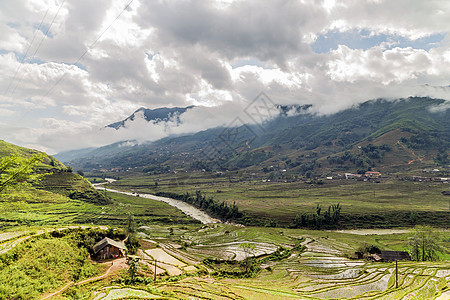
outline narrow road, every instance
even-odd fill
[[[179,209],[184,213],[189,216],[197,220],[198,220],[204,224],[217,223],[221,223],[221,221],[217,219],[213,218],[204,212],[189,204],[182,201],[165,197],[161,197],[150,194],[137,193],[125,192],[107,188],[103,186],[106,183],[101,183],[97,184],[93,184],[94,187],[99,190],[105,190],[111,192],[119,193],[127,195],[132,196],[140,197],[164,202],[170,205]]]
[[[108,269],[105,274],[90,278],[84,280],[79,282],[75,283],[72,281],[67,284],[63,287],[57,291],[42,298],[40,299],[47,299],[55,296],[61,293],[66,290],[66,289],[72,285],[76,286],[85,284],[89,282],[96,281],[107,277],[110,273],[127,267],[126,264],[126,258],[122,258],[112,261],[111,265]]]

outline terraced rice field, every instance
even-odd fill
[[[359,260],[351,260],[343,256],[356,246],[334,236],[318,236],[313,233],[308,233],[303,243],[307,248],[304,253],[294,252],[287,258],[280,261],[269,261],[261,265],[262,270],[254,278],[223,278],[206,275],[201,276],[194,274],[175,281],[160,280],[148,285],[137,288],[109,287],[98,292],[96,299],[186,299],[399,299],[449,299],[450,262],[421,263],[408,261],[398,262],[398,287],[395,286],[395,263],[378,263]],[[281,245],[285,246],[292,245],[292,238],[296,236],[297,231],[290,231],[283,234],[274,234],[273,230],[250,228],[237,228],[221,225],[212,225],[195,232],[185,232],[176,237],[192,243],[186,250],[175,243],[162,239],[158,239],[159,248],[147,250],[148,255],[164,262],[157,265],[163,270],[168,270],[167,266],[178,268],[184,274],[187,267],[195,268],[202,265],[201,258],[214,257],[218,258],[232,256],[238,259],[241,249],[236,245],[241,242],[251,242],[261,251],[271,245],[274,249]]]
[[[381,236],[289,229],[240,227],[222,224],[210,224],[195,228],[190,228],[181,226],[171,230],[162,226],[141,226],[141,234],[148,247],[138,253],[141,258],[141,273],[152,278],[156,263],[157,280],[147,284],[123,285],[108,280],[92,283],[89,299],[103,300],[124,299],[295,299],[450,299],[450,261],[428,263],[405,261],[398,262],[398,288],[395,283],[395,263],[380,263],[348,259],[345,255],[353,252],[361,243],[373,242],[379,239],[384,240]],[[250,278],[236,278],[213,276],[213,267],[202,262],[206,258],[231,259],[238,260],[250,255],[256,255],[263,259],[280,247],[291,248],[300,241],[306,247],[305,251],[292,251],[288,257],[280,260],[265,261],[260,264],[261,270]],[[50,228],[41,228],[36,230],[5,233],[0,236],[4,249],[9,249],[31,235],[51,230]],[[249,254],[239,246],[244,243],[254,245],[254,251]],[[73,299],[63,293],[60,299]],[[405,236],[400,234],[398,238],[399,243]]]
[[[440,270],[443,266],[438,264],[431,266],[422,266],[412,263],[401,263],[402,269],[399,273],[399,287],[395,289],[394,268],[382,264],[378,266],[371,266],[363,265],[355,271],[350,272],[342,271],[328,277],[323,277],[300,275],[301,263],[296,266],[296,262],[294,258],[276,266],[277,271],[270,274],[264,273],[256,279],[217,279],[205,277],[189,277],[176,282],[166,282],[152,285],[152,289],[145,289],[147,294],[139,297],[146,299],[158,298],[163,294],[166,299],[345,299],[349,298],[356,299],[448,299],[449,291],[442,291],[443,286],[448,285],[449,277],[448,264],[445,271]],[[104,296],[96,299],[121,299],[125,297],[132,300],[135,293],[142,293],[140,289],[111,288]],[[280,275],[281,271],[285,271],[285,275]]]

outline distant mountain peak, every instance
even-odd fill
[[[287,116],[291,116],[309,112],[309,109],[313,106],[312,104],[300,105],[295,104],[292,104],[288,105],[276,105],[277,109],[280,111],[280,115],[285,117]]]
[[[150,109],[142,107],[138,109],[131,115],[124,120],[113,123],[104,127],[109,127],[118,130],[121,128],[125,127],[126,122],[134,121],[136,118],[142,114],[142,117],[148,122],[160,123],[161,122],[167,122],[171,120],[175,120],[178,126],[181,122],[179,117],[188,110],[193,108],[196,106],[190,106],[186,107],[175,107],[171,108],[163,107],[162,108]]]

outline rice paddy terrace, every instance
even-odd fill
[[[94,274],[100,279],[94,277],[72,282],[63,282],[46,291],[41,291],[41,297],[52,295],[57,299],[286,299],[450,299],[450,265],[448,255],[450,231],[441,231],[441,243],[445,250],[439,262],[422,262],[402,261],[398,263],[398,282],[396,287],[395,263],[381,263],[347,258],[361,245],[372,244],[386,250],[407,250],[408,230],[364,230],[340,232],[277,228],[245,227],[226,224],[199,224],[165,225],[148,224],[139,227],[139,231],[142,247],[138,252],[139,260],[138,274],[142,281],[126,282],[128,265],[124,265],[112,272]],[[40,227],[6,231],[0,234],[0,253],[6,253],[31,237],[63,228]],[[97,269],[105,271],[112,262],[107,262]],[[254,258],[251,266],[245,263],[248,257]],[[64,228],[74,228],[77,226],[68,226]],[[100,229],[107,231],[106,226]]]
[[[127,286],[109,285],[96,289],[92,297],[97,300],[116,299],[302,299],[449,299],[450,262],[425,263],[406,261],[398,262],[398,288],[395,282],[395,263],[378,263],[346,258],[346,254],[351,253],[357,245],[373,241],[377,236],[362,236],[344,233],[270,229],[262,228],[247,228],[215,224],[194,231],[178,228],[170,232],[162,227],[145,227],[141,228],[145,248],[141,253],[141,271],[151,274],[155,267],[159,279],[147,285]],[[258,257],[260,269],[255,275],[248,278],[228,276],[223,276],[220,270],[224,265],[205,264],[205,258],[242,260],[249,255]],[[264,259],[280,247],[291,250],[288,256],[279,260],[270,260]],[[247,243],[254,245],[252,253],[247,252],[240,245]],[[302,247],[292,250],[296,242],[301,242]],[[236,270],[236,265],[230,262],[227,268]]]

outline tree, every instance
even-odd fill
[[[133,281],[134,281],[138,273],[139,257],[128,257],[128,263],[129,265],[128,274],[132,282]]]
[[[254,263],[254,259],[251,258],[255,255],[256,247],[254,244],[247,242],[239,245],[238,247],[243,249],[243,251],[245,254],[245,258],[242,262],[242,263],[246,270],[246,272],[248,272],[253,269]]]
[[[128,236],[125,242],[129,253],[132,254],[136,253],[137,249],[141,246],[137,236],[137,226],[133,215],[129,214],[127,220],[127,232]]]
[[[412,259],[419,261],[436,261],[439,257],[439,253],[442,252],[442,247],[438,243],[440,238],[439,234],[436,229],[430,226],[421,226],[419,225],[414,227],[411,231],[408,243],[409,245],[409,251]]]
[[[47,174],[35,174],[35,167],[42,159],[47,156],[43,153],[33,155],[29,158],[24,158],[17,155],[13,155],[7,156],[0,158],[0,193],[6,189],[15,186],[28,183],[33,181],[37,181]]]
[[[242,249],[245,254],[245,259],[247,259],[252,256],[253,256],[255,251],[256,251],[256,246],[254,244],[247,242],[239,245],[239,248],[243,248]]]

